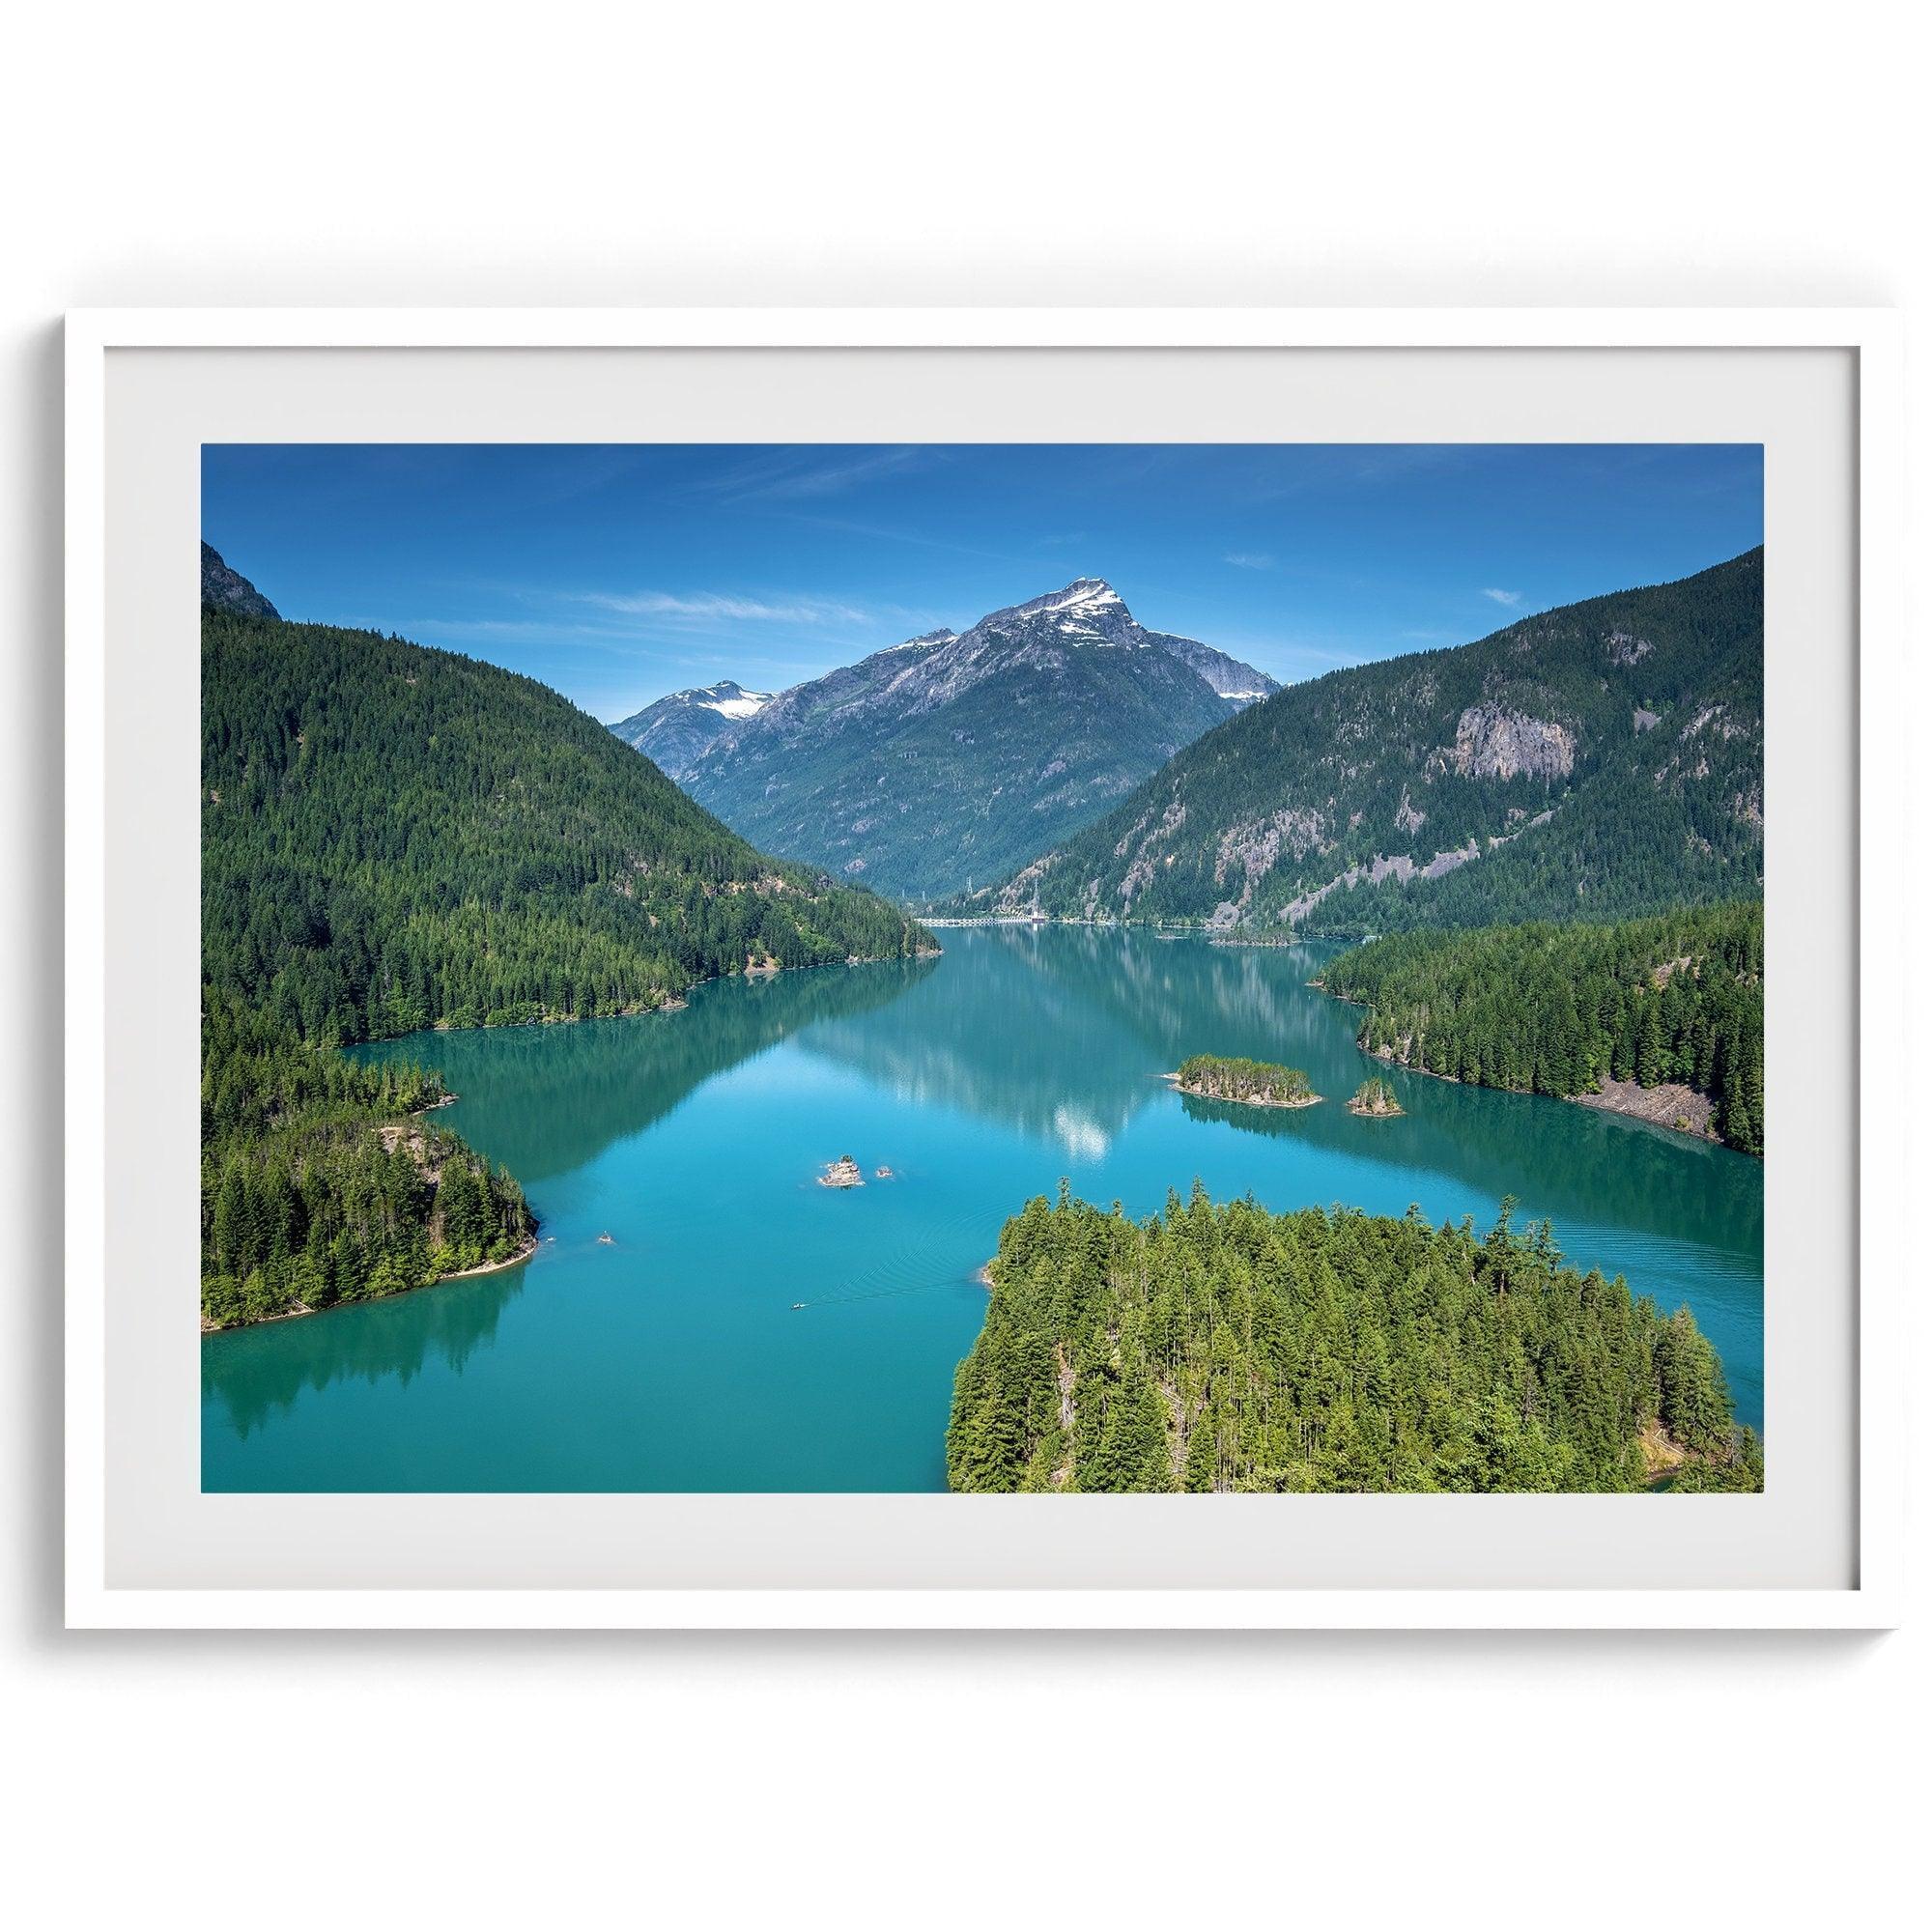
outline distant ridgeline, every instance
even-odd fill
[[[221,568],[203,620],[204,1317],[218,1323],[392,1291],[516,1253],[532,1225],[519,1190],[444,1131],[400,1118],[441,1096],[434,1077],[355,1067],[312,1049],[416,1030],[629,1012],[664,1005],[707,976],[915,953],[931,946],[923,929],[879,897],[757,854],[597,723],[535,682],[476,662],[380,636],[239,614],[259,592]]]
[[[1623,916],[1675,905],[1762,894],[1762,549],[1678,582],[1600,597],[1525,619],[1474,643],[1356,667],[1280,691],[1187,745],[1102,819],[955,909],[1083,918],[1192,920],[1218,925],[1355,932],[1535,919]]]
[[[1035,1200],[1002,1231],[985,1327],[957,1374],[948,1444],[950,1487],[955,1491],[1630,1492],[1668,1473],[1674,1490],[1761,1490],[1762,1454],[1754,1435],[1737,1429],[1717,1354],[1686,1310],[1666,1318],[1617,1281],[1562,1267],[1547,1223],[1522,1236],[1510,1228],[1510,1204],[1490,1235],[1343,1210],[1272,1215],[1252,1201],[1214,1206],[1197,1185],[1192,1200],[1142,1224],[1067,1198]]]
[[[1368,1008],[1357,1038],[1365,1049],[1397,1063],[1472,1084],[1566,1097],[1590,1094],[1605,1079],[1652,1088],[1676,1083],[1715,1102],[1711,1126],[1727,1145],[1750,1153],[1764,1151],[1763,904],[1752,903],[1690,910],[1612,924],[1541,924],[1383,937],[1341,954],[1323,969],[1322,983],[1331,994]]]

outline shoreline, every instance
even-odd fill
[[[1632,1081],[1605,1079],[1602,1089],[1567,1095],[1537,1094],[1533,1090],[1489,1086],[1410,1065],[1387,1052],[1359,1048],[1372,1059],[1409,1073],[1480,1092],[1506,1094],[1532,1099],[1550,1099],[1638,1122],[1681,1138],[1721,1147],[1727,1144],[1706,1125],[1676,1126],[1675,1116],[1693,1120],[1701,1112],[1706,1122],[1716,1115],[1716,1103],[1708,1096],[1676,1083],[1663,1083],[1648,1090]],[[1662,1108],[1670,1108],[1673,1118],[1662,1118]]]
[[[1301,1110],[1324,1102],[1326,1096],[1312,1093],[1303,1098],[1281,1100],[1242,1097],[1213,1094],[1183,1084],[1178,1072],[1164,1072],[1159,1076],[1177,1093],[1224,1104],[1244,1105],[1266,1109],[1292,1111]]]
[[[1605,1077],[1598,1091],[1566,1096],[1571,1103],[1646,1122],[1682,1137],[1720,1146],[1725,1144],[1710,1123],[1718,1112],[1714,1099],[1679,1083],[1662,1083],[1647,1090],[1634,1081],[1618,1081]]]
[[[514,1023],[504,1027],[456,1027],[439,1022],[405,1034],[327,1047],[318,1046],[316,1051],[352,1054],[364,1048],[431,1034],[508,1031],[518,1027],[578,1024],[592,1017],[623,1019],[646,1017],[688,1009],[689,998],[676,993],[652,1006],[611,1015],[562,1015]],[[781,972],[807,972],[892,962],[895,959],[927,959],[940,956],[942,949],[921,949],[916,953],[825,962],[820,966],[791,968],[776,967],[768,971],[715,975],[693,982],[686,994],[702,985],[726,982],[735,979],[770,980]],[[497,1272],[529,1259],[540,1245],[534,1231],[516,1254],[500,1262],[491,1262],[386,1295],[362,1298],[382,1301],[458,1280]],[[307,1317],[351,1304],[339,1301],[320,1310],[301,1305],[272,1315],[224,1323],[199,1322],[202,1337]],[[440,1097],[404,1115],[403,1119],[417,1119],[455,1103],[462,1096],[446,1092]]]
[[[487,1032],[581,1024],[595,1020],[611,1020],[648,1017],[689,1009],[689,994],[704,986],[723,984],[738,980],[756,981],[774,979],[781,975],[849,969],[861,966],[931,960],[943,956],[943,948],[935,947],[903,953],[825,961],[815,965],[791,967],[774,964],[710,976],[692,981],[681,993],[671,994],[652,1005],[633,1007],[611,1014],[553,1014],[493,1026],[485,1022],[460,1027],[439,1020],[402,1034],[391,1034],[324,1048],[328,1051],[348,1052],[429,1034]],[[460,1098],[453,1094],[437,1106]]]
[[[1680,1083],[1662,1083],[1647,1090],[1634,1081],[1618,1081],[1605,1075],[1598,1089],[1571,1095],[1539,1094],[1528,1089],[1506,1088],[1467,1082],[1403,1060],[1388,1050],[1363,1047],[1357,1035],[1357,1049],[1378,1063],[1473,1091],[1512,1094],[1530,1098],[1550,1099],[1630,1119],[1678,1137],[1719,1147],[1728,1146],[1710,1124],[1718,1112],[1715,1099]],[[1330,991],[1320,980],[1306,982],[1331,1000],[1366,1012],[1367,1005]],[[1680,1117],[1691,1124],[1681,1126],[1675,1123]],[[1763,1155],[1745,1155],[1761,1160]]]
[[[359,1297],[355,1301],[339,1301],[319,1309],[300,1304],[276,1314],[223,1323],[200,1322],[200,1334],[205,1337],[327,1314],[341,1308],[401,1298],[410,1294],[424,1293],[448,1283],[498,1272],[531,1259],[541,1243],[533,1231],[510,1257],[460,1270],[410,1288],[397,1290],[384,1295]]]
[[[993,926],[1063,926],[1094,930],[1142,931],[1163,938],[1200,938],[1218,945],[1286,950],[1329,940],[1345,946],[1362,944],[1374,934],[1354,934],[1293,927],[1284,935],[1254,928],[1213,927],[1208,922],[1132,917],[1084,917],[1024,913],[1004,913],[969,916],[912,915],[932,930]]]

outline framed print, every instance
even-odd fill
[[[1905,1004],[1890,875],[1903,824],[1897,336],[1888,316],[1845,313],[660,312],[81,313],[69,338],[69,1619],[86,1625],[1281,1627],[1885,1624],[1896,1614],[1901,1461],[1899,1094],[1885,1065]]]

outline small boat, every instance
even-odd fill
[[[883,1179],[895,1178],[892,1169],[887,1165],[880,1165],[875,1170],[874,1178]]]
[[[599,1235],[597,1240],[599,1244],[614,1244],[614,1238],[610,1233],[606,1232]]]
[[[794,1311],[804,1309],[809,1305],[803,1301],[794,1303],[790,1305]]]

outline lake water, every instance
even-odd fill
[[[1591,1110],[1393,1073],[1406,1117],[1361,1121],[1344,1103],[1373,1065],[1353,1045],[1354,1012],[1305,985],[1332,948],[1249,949],[1134,932],[1001,927],[946,930],[941,959],[700,986],[683,1012],[569,1026],[421,1036],[362,1050],[438,1065],[460,1100],[438,1117],[520,1179],[542,1224],[539,1253],[504,1272],[203,1341],[203,1486],[210,1491],[914,1491],[941,1489],[952,1376],[981,1324],[986,1293],[974,1280],[1007,1216],[1066,1176],[1079,1195],[1144,1214],[1200,1177],[1217,1199],[1251,1192],[1273,1209],[1334,1204],[1490,1223],[1508,1193],[1526,1218],[1548,1216],[1571,1262],[1618,1273],[1667,1309],[1687,1301],[1721,1353],[1741,1419],[1762,1424],[1762,1166],[1747,1157]],[[1180,1097],[1158,1078],[1194,1050],[1252,1055],[1304,1067],[1328,1103],[1289,1113]],[[866,1186],[838,1192],[815,1184],[820,1165],[849,1151],[866,1169]]]

